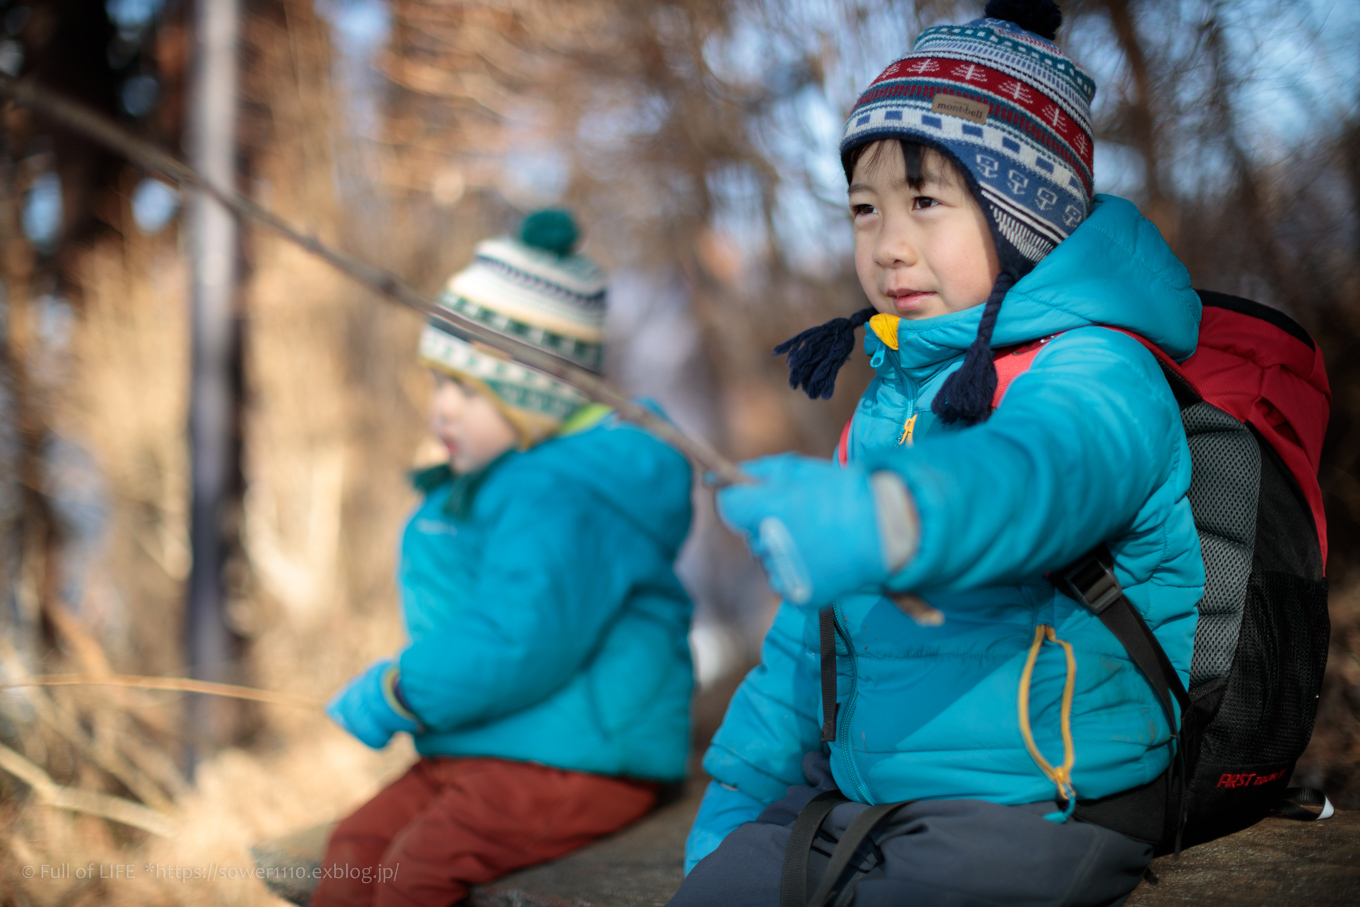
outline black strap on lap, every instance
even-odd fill
[[[834,850],[830,861],[817,888],[806,903],[806,907],[824,907],[833,903],[841,892],[842,881],[858,848],[881,823],[902,807],[913,801],[904,801],[893,803],[881,804],[869,807],[856,816],[839,840]]]
[[[849,800],[838,790],[830,790],[817,795],[801,811],[792,827],[782,872],[780,906],[785,907],[805,907],[807,900],[809,863],[811,847],[822,824],[833,808]]]
[[[819,611],[820,663],[820,672],[823,707],[823,723],[821,731],[821,743],[834,742],[836,734],[836,720],[838,712],[837,693],[837,667],[836,660],[834,611],[830,606]]]
[[[792,828],[782,873],[780,907],[826,907],[836,901],[843,891],[842,882],[856,852],[873,831],[895,812],[912,801],[883,804],[868,807],[855,817],[837,842],[823,875],[812,895],[808,896],[810,853],[818,831],[829,814],[838,806],[849,801],[839,790],[822,792],[807,804],[799,814]]]

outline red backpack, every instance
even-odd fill
[[[1112,571],[1113,561],[1105,545],[1050,578],[1065,592],[1088,606],[1120,641],[1156,691],[1173,728],[1176,702],[1182,717],[1176,761],[1167,773],[1147,785],[1099,800],[1078,802],[1075,815],[1151,843],[1162,854],[1247,828],[1271,812],[1300,819],[1326,818],[1333,810],[1321,792],[1288,787],[1289,778],[1311,735],[1330,635],[1325,572],[1326,526],[1317,474],[1331,397],[1321,352],[1300,325],[1278,311],[1239,297],[1199,290],[1203,311],[1197,351],[1180,364],[1143,338],[1133,335],[1155,354],[1179,404],[1192,459],[1190,502],[1200,536],[1206,575],[1187,691],[1160,646],[1125,596]],[[999,407],[1011,382],[1027,370],[1049,338],[995,353],[998,382],[993,405]],[[837,450],[842,465],[848,460],[849,421]]]

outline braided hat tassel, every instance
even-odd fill
[[[808,329],[775,347],[773,352],[777,355],[786,354],[790,375],[790,387],[797,389],[801,386],[811,399],[829,399],[834,391],[836,376],[854,350],[856,329],[866,323],[875,313],[874,308],[865,308],[848,317],[837,318],[816,327]]]
[[[960,368],[948,377],[932,402],[932,410],[942,423],[951,424],[960,421],[967,425],[973,425],[986,420],[991,413],[997,378],[990,342],[1004,297],[1018,279],[1012,274],[1004,271],[997,279],[985,304],[975,339],[970,345]]]

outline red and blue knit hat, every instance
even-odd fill
[[[1009,257],[1012,270],[1028,271],[1087,217],[1091,206],[1093,149],[1090,107],[1095,91],[1095,81],[1051,42],[1062,17],[1053,0],[992,0],[984,18],[962,25],[938,26],[923,30],[908,55],[889,66],[861,95],[849,117],[841,145],[842,154],[879,139],[911,139],[941,151],[972,179],[974,189],[998,236],[1004,270]]]
[[[1095,81],[1052,43],[1062,16],[1054,0],[990,0],[983,18],[965,24],[933,27],[921,32],[909,54],[889,66],[859,98],[849,116],[841,145],[843,159],[860,146],[884,139],[908,140],[933,148],[956,165],[989,220],[1002,270],[984,309],[977,336],[962,366],[943,387],[933,407],[942,421],[974,423],[986,419],[996,381],[989,341],[1004,294],[1088,216],[1092,206],[1093,150],[1090,109]],[[788,353],[792,386],[802,386],[813,397],[830,397],[837,371],[853,349],[853,330],[874,313],[868,309],[800,334],[775,350]]]

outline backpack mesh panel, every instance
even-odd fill
[[[1223,700],[1211,724],[1205,729],[1200,758],[1216,764],[1220,762],[1258,763],[1294,762],[1306,747],[1312,732],[1317,696],[1325,664],[1328,633],[1326,584],[1289,574],[1256,572],[1251,575],[1238,647]]]
[[[1199,604],[1199,613],[1190,678],[1191,688],[1228,674],[1237,646],[1256,536],[1257,510],[1261,468],[1260,448],[1251,432],[1239,421],[1202,401],[1183,408],[1182,415],[1192,459],[1192,481],[1188,495],[1199,532],[1206,573],[1205,593]]]
[[[1229,834],[1254,824],[1268,812],[1288,782],[1288,776],[1311,736],[1328,644],[1327,584],[1322,574],[1320,548],[1310,511],[1291,475],[1270,446],[1253,432],[1251,436],[1260,451],[1256,544],[1247,585],[1236,648],[1227,677],[1203,683],[1184,730],[1190,766],[1188,822],[1183,842],[1188,846]],[[1224,776],[1252,779],[1249,786],[1222,785]]]
[[[1327,606],[1327,584],[1321,573],[1321,560],[1309,510],[1302,504],[1286,468],[1267,444],[1259,444],[1262,456],[1258,519],[1259,552],[1254,556],[1239,641],[1222,704],[1204,736],[1204,752],[1208,758],[1224,758],[1235,753],[1240,761],[1295,761],[1310,739],[1326,659],[1330,627]],[[1313,539],[1312,545],[1299,545],[1298,539]]]

